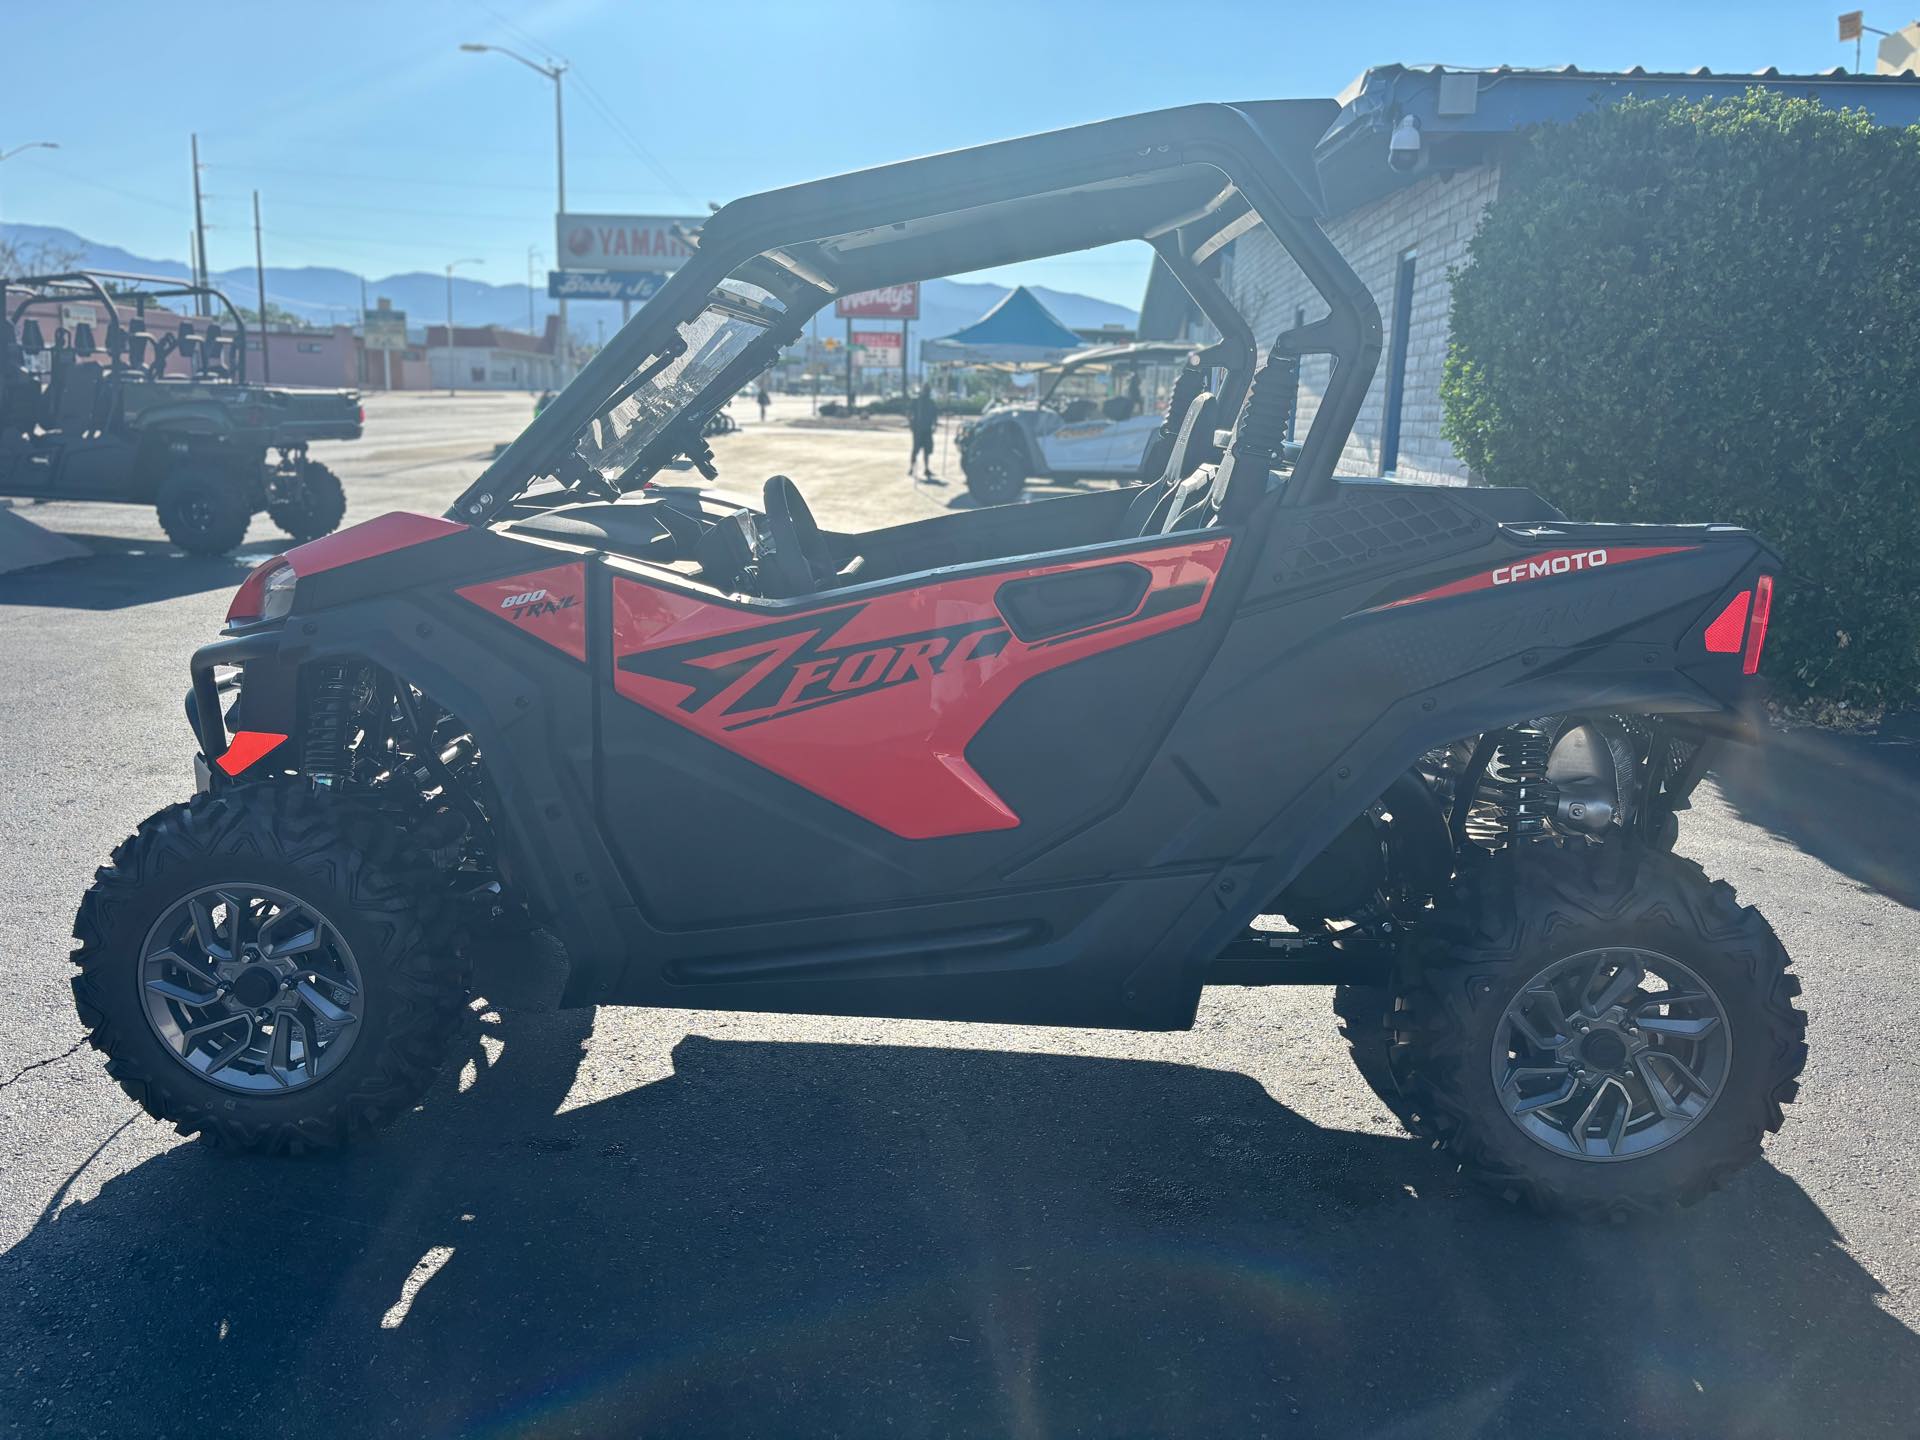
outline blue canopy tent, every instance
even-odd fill
[[[1048,363],[1085,346],[1085,342],[1055,317],[1024,285],[1011,291],[980,319],[945,337],[924,342],[920,351],[924,362],[983,364],[999,362]]]

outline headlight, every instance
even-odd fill
[[[284,619],[290,612],[294,598],[297,576],[291,564],[282,556],[276,556],[256,567],[248,576],[234,596],[226,616],[228,625],[246,625]]]

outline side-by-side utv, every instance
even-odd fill
[[[76,918],[79,1013],[116,1079],[152,1114],[222,1145],[283,1152],[338,1144],[392,1120],[424,1095],[463,1012],[475,950],[509,987],[520,950],[497,943],[504,916],[550,930],[568,959],[561,1001],[1158,1029],[1189,1027],[1206,985],[1336,984],[1380,1026],[1381,1083],[1406,1121],[1511,1198],[1589,1216],[1692,1200],[1753,1158],[1793,1097],[1806,1050],[1786,954],[1762,918],[1672,850],[1675,822],[1716,746],[1747,734],[1778,564],[1762,541],[1733,527],[1575,524],[1528,492],[1339,481],[1333,468],[1381,351],[1377,307],[1317,224],[1310,148],[1331,117],[1320,101],[1171,109],[927,158],[744,198],[709,219],[696,255],[442,517],[396,513],[294,549],[255,570],[190,668],[199,793],[150,817],[99,872]],[[1152,482],[848,534],[817,525],[793,477],[766,477],[759,506],[655,481],[679,461],[717,478],[702,427],[839,295],[1130,239],[1145,238],[1224,337],[1174,386],[1164,467]],[[1199,264],[1252,226],[1265,226],[1325,299],[1323,319],[1260,338]],[[1294,459],[1285,458],[1298,359],[1328,354],[1332,377]]]
[[[5,280],[0,295],[0,495],[152,505],[168,538],[192,554],[220,554],[242,543],[252,515],[263,512],[296,541],[331,533],[343,517],[346,499],[337,476],[307,452],[313,441],[359,438],[364,418],[358,393],[349,389],[273,388],[248,380],[248,327],[224,294],[212,287],[103,270]],[[208,318],[194,319],[168,304],[205,310]]]

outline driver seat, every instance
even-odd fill
[[[1210,442],[1214,400],[1213,391],[1201,390],[1190,404],[1180,425],[1160,478],[1142,487],[1124,513],[1117,538],[1131,538],[1167,532],[1195,495],[1210,485],[1210,478],[1198,471],[1189,479],[1188,473],[1196,436],[1205,435]]]

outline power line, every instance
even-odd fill
[[[628,128],[578,67],[566,60],[578,88],[609,126],[676,196],[685,199],[695,198],[686,188],[678,182]],[[483,9],[501,26],[524,43],[552,56],[557,55],[556,48],[507,18],[491,6],[483,5]]]
[[[691,193],[672,176],[652,153],[639,142],[582,73],[576,69],[573,73],[578,88],[615,132],[673,193],[682,198],[692,199]]]

